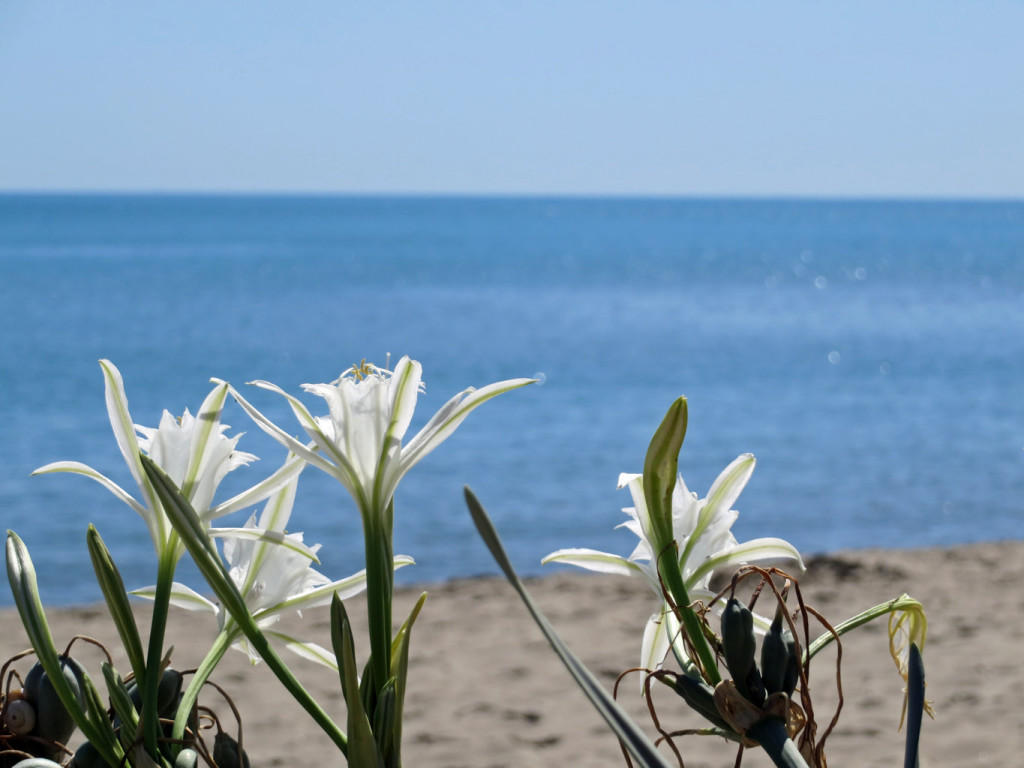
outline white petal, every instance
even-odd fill
[[[220,423],[220,419],[228,392],[228,385],[221,381],[209,393],[202,404],[188,435],[187,469],[180,487],[198,511],[204,512],[211,506],[216,487],[229,471],[250,461],[257,460],[255,456],[234,450],[240,436],[229,438],[222,433],[228,428]],[[183,416],[182,425],[186,422]]]
[[[476,390],[471,389],[463,391],[450,400],[417,434],[402,451],[398,477],[388,479],[389,488],[392,492],[400,476],[445,440],[461,423],[473,409],[490,399],[511,390],[534,382],[536,380],[523,378],[498,382]]]
[[[174,582],[171,589],[170,603],[180,608],[191,611],[200,611],[211,612],[215,614],[219,613],[219,608],[216,604],[184,585]],[[150,586],[131,591],[131,595],[151,600],[155,598],[156,586]]]
[[[320,562],[314,550],[292,536],[279,531],[269,530],[263,530],[259,528],[225,528],[209,528],[209,535],[213,537],[231,537],[266,542],[278,546],[282,546],[316,563]]]
[[[637,479],[642,479],[642,475],[637,473],[620,473],[618,480],[617,487],[620,490],[625,487],[630,483]]]
[[[366,586],[366,571],[362,570],[344,579],[329,583],[290,598],[258,613],[260,619],[292,610],[301,610],[329,603],[336,592],[341,600],[349,599],[365,590]],[[394,566],[396,570],[407,565],[415,564],[410,556],[398,555],[394,557]]]
[[[304,642],[285,634],[275,631],[265,631],[266,635],[282,641],[289,650],[303,658],[310,660],[337,671],[338,667],[337,661],[333,653],[320,645],[309,642]]]
[[[756,460],[753,454],[747,453],[739,456],[725,468],[715,481],[707,496],[706,505],[715,510],[719,509],[730,510],[747,483],[755,467]]]
[[[396,440],[400,444],[411,422],[415,409],[422,378],[422,367],[419,362],[410,360],[408,356],[403,356],[397,365],[390,380],[388,389],[390,418],[385,435],[385,440]]]
[[[253,487],[210,509],[203,519],[209,521],[256,504],[277,492],[303,470],[307,464],[303,459],[294,455],[290,455],[285,463],[274,473]]]
[[[633,510],[625,509],[623,511],[635,518],[639,523],[643,539],[645,539],[653,550],[656,545],[654,531],[644,492],[642,475],[622,473],[619,478],[619,489],[627,486],[634,503]]]
[[[750,540],[714,554],[696,566],[692,573],[687,574],[687,582],[696,584],[710,575],[714,570],[736,565],[751,564],[769,565],[776,564],[787,567],[793,566],[802,573],[805,568],[801,556],[794,546],[788,542],[778,538],[766,537]]]
[[[230,387],[231,394],[253,420],[262,430],[282,444],[292,453],[297,455],[310,464],[336,477],[348,487],[351,478],[345,477],[340,470],[309,447],[287,433],[275,424],[247,401],[234,387]],[[274,385],[264,381],[255,381],[250,384],[277,392],[288,399],[294,412],[298,413],[297,408],[306,414],[306,420],[300,417],[300,422],[305,430],[313,429],[319,432],[314,419],[302,405]],[[216,383],[221,380],[213,379]]]
[[[127,504],[148,522],[153,517],[153,513],[144,507],[113,481],[90,467],[79,462],[69,461],[64,461],[48,464],[35,470],[31,475],[65,472],[70,472],[88,477],[98,482],[110,491],[120,500]]]
[[[122,376],[114,364],[108,360],[102,359],[100,363],[105,382],[105,395],[108,413],[117,443],[136,482],[141,486],[146,483],[146,477],[138,457],[139,447],[135,432],[134,424],[129,411]]]
[[[559,550],[548,555],[541,560],[542,565],[554,562],[572,565],[596,572],[624,575],[642,574],[642,569],[636,564],[618,555],[585,548],[570,548]]]
[[[139,447],[129,409],[121,375],[117,368],[108,360],[102,359],[100,363],[105,378],[105,396],[109,418],[118,445],[131,473],[143,495],[145,504],[149,510],[157,510],[161,509],[154,489],[142,467],[139,455]],[[169,524],[163,517],[155,513],[144,515],[155,545],[159,548],[167,539]]]
[[[645,626],[642,642],[640,661],[640,669],[653,671],[661,667],[670,647],[670,630],[666,621],[669,613],[656,613],[651,616]],[[645,676],[641,674],[641,690],[643,686]]]

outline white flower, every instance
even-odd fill
[[[67,461],[52,463],[38,469],[33,474],[72,472],[94,479],[135,510],[145,521],[157,552],[164,553],[173,530],[155,491],[144,471],[139,456],[140,450],[145,452],[174,480],[206,525],[213,519],[256,503],[266,498],[300,470],[303,464],[295,460],[253,488],[218,505],[213,505],[213,497],[220,482],[231,470],[257,459],[253,455],[235,450],[240,435],[228,438],[224,433],[230,428],[220,420],[228,389],[224,384],[217,385],[205,399],[195,417],[187,409],[179,420],[165,410],[157,429],[135,425],[131,417],[120,371],[109,361],[100,360],[105,382],[106,404],[115,437],[129,469],[138,486],[141,500],[137,499],[100,472],[80,462]]]
[[[801,572],[804,567],[798,551],[786,541],[776,538],[759,538],[740,544],[732,534],[731,527],[739,515],[731,508],[748,481],[756,463],[752,454],[742,454],[719,475],[704,500],[688,490],[681,476],[677,479],[672,498],[673,533],[679,554],[679,561],[687,593],[692,601],[708,601],[715,596],[708,587],[715,569],[754,563],[793,563]],[[621,474],[618,488],[629,487],[635,506],[622,510],[631,518],[619,526],[627,528],[639,537],[639,542],[629,557],[582,548],[562,549],[548,555],[541,561],[566,563],[594,571],[626,575],[639,574],[644,578],[662,603],[662,610],[651,616],[646,625],[642,644],[640,667],[653,670],[661,665],[672,644],[679,636],[679,623],[665,602],[651,542],[653,529],[645,498],[641,475]],[[764,628],[771,623],[762,619]]]
[[[301,614],[301,610],[329,603],[336,592],[341,600],[357,595],[366,588],[366,572],[362,571],[344,579],[332,581],[311,567],[320,545],[305,546],[302,533],[287,533],[285,529],[292,511],[298,480],[297,476],[269,499],[258,521],[253,514],[243,528],[212,528],[210,535],[225,538],[223,549],[231,579],[242,595],[250,614],[266,635],[282,640],[292,650],[304,657],[337,668],[332,652],[314,643],[303,642],[285,633],[269,630],[284,613],[291,611]],[[222,632],[228,633],[235,649],[247,653],[254,664],[260,660],[229,615],[216,604],[184,585],[176,583],[172,587],[171,602],[176,606],[195,611],[208,611],[216,615]],[[151,600],[155,594],[155,587],[148,587],[132,593]],[[395,556],[395,568],[413,563],[410,557]]]
[[[407,471],[448,437],[474,408],[497,395],[532,382],[532,379],[516,379],[499,382],[479,389],[469,388],[451,398],[407,444],[403,444],[422,386],[421,365],[405,356],[399,361],[393,372],[365,363],[353,367],[331,384],[303,384],[305,391],[325,398],[329,415],[314,417],[300,401],[269,382],[257,380],[251,384],[284,395],[305,432],[313,442],[313,447],[305,445],[274,424],[232,388],[231,393],[261,428],[298,456],[338,479],[351,493],[365,519],[381,518],[390,502],[398,483]]]

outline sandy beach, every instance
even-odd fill
[[[617,743],[561,665],[507,583],[495,576],[425,586],[430,595],[414,631],[404,744],[404,763],[411,768],[523,768],[531,766],[623,766]],[[807,602],[836,622],[904,591],[923,601],[929,614],[929,632],[925,655],[929,696],[937,717],[924,723],[921,764],[927,768],[1014,765],[1024,750],[1024,725],[1019,696],[1024,687],[1019,630],[1024,622],[1024,542],[1003,542],[938,549],[854,551],[814,558],[801,584]],[[610,690],[620,672],[636,664],[643,623],[655,607],[653,597],[641,580],[563,572],[529,582],[529,588],[560,633]],[[903,685],[889,657],[884,621],[846,636],[841,669],[844,704],[838,725],[826,744],[830,765],[902,765],[902,734],[898,732]],[[264,665],[252,667],[242,654],[230,653],[213,678],[230,692],[243,717],[244,740],[254,766],[342,764],[332,745],[282,689]],[[215,634],[211,617],[175,611],[169,636],[176,668],[196,666]],[[47,616],[59,647],[77,632],[95,637],[116,650],[116,638],[102,606],[52,610]],[[688,768],[734,765],[735,748],[717,738],[689,736],[677,740]],[[326,709],[343,724],[344,714],[336,675],[297,658],[292,667]],[[670,696],[657,697],[658,715],[669,730],[700,727],[700,720]],[[0,638],[0,657],[5,659],[28,646],[15,610],[0,610],[6,630]],[[823,660],[813,690],[819,720],[830,718],[836,696]],[[652,733],[634,675],[623,682],[619,700]],[[305,615],[302,636],[330,645],[326,610]],[[397,599],[396,616],[403,615],[421,590],[403,589]],[[743,766],[771,765],[759,750],[748,750]],[[100,678],[99,657],[82,652],[94,678]],[[230,724],[231,713],[212,695],[206,700]],[[361,607],[358,597],[349,605],[359,632]],[[148,608],[139,604],[139,626],[148,627]],[[115,650],[115,666],[127,672],[127,660]]]

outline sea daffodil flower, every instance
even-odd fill
[[[240,434],[230,438],[224,434],[230,427],[219,422],[228,391],[227,385],[219,384],[208,394],[195,417],[186,409],[179,420],[165,410],[158,427],[150,428],[133,424],[121,374],[109,360],[100,360],[104,376],[106,407],[117,443],[140,492],[141,500],[135,498],[116,483],[90,466],[74,461],[55,462],[37,469],[33,474],[68,472],[83,475],[97,481],[139,514],[145,522],[158,555],[164,553],[171,538],[172,529],[158,497],[140,462],[139,451],[147,453],[178,485],[206,524],[219,517],[262,501],[299,472],[304,465],[296,459],[256,486],[222,503],[214,505],[213,498],[219,484],[229,472],[256,459],[253,455],[236,450]]]
[[[288,611],[297,612],[329,603],[335,593],[343,600],[361,593],[366,587],[366,570],[334,582],[311,567],[321,545],[305,546],[302,533],[289,533],[285,531],[292,511],[298,480],[297,476],[269,499],[258,521],[254,514],[242,528],[212,528],[209,535],[224,539],[223,553],[232,580],[244,599],[248,610],[265,635],[279,639],[291,650],[304,657],[336,669],[338,665],[331,652],[314,643],[304,642],[284,633],[269,629]],[[247,653],[254,664],[260,660],[231,618],[220,606],[183,584],[174,583],[171,593],[171,603],[186,610],[211,612],[216,616],[222,633],[227,633],[234,649]],[[152,599],[155,594],[155,586],[133,591],[136,596]],[[394,558],[395,568],[414,563],[412,558],[400,555]]]
[[[756,463],[752,454],[743,454],[723,470],[704,499],[689,491],[680,475],[677,479],[672,496],[672,528],[684,583],[690,600],[708,602],[715,596],[708,587],[714,570],[745,564],[770,562],[791,565],[802,571],[804,567],[799,552],[789,543],[779,538],[760,538],[739,544],[730,530],[739,514],[731,508],[748,481]],[[646,625],[642,643],[640,667],[652,670],[660,666],[679,633],[679,623],[669,606],[664,603],[663,590],[652,545],[652,524],[644,494],[642,475],[621,474],[618,488],[628,487],[635,506],[622,510],[631,518],[620,525],[638,536],[639,542],[629,557],[583,548],[560,549],[543,558],[542,563],[560,562],[599,572],[642,576],[662,602],[662,610],[652,615]],[[765,628],[771,623],[762,617],[760,624]]]
[[[301,401],[268,381],[255,381],[250,384],[284,395],[303,429],[312,441],[315,449],[294,438],[263,415],[232,387],[233,396],[262,429],[304,460],[338,479],[352,495],[365,520],[381,517],[388,506],[399,482],[406,472],[447,438],[476,407],[495,396],[530,383],[533,379],[522,378],[498,382],[479,389],[467,388],[450,399],[408,443],[402,444],[423,385],[421,364],[405,356],[400,359],[393,372],[364,362],[352,367],[331,383],[302,385],[306,391],[325,398],[329,415],[314,417]]]

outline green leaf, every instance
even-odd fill
[[[665,768],[669,766],[646,736],[620,707],[558,635],[535,603],[516,574],[489,517],[471,490],[466,486],[465,491],[466,504],[480,534],[495,560],[521,598],[537,624],[576,682],[617,736],[633,758],[644,768]]]
[[[925,672],[922,654],[916,643],[911,642],[909,648],[908,663],[907,698],[907,736],[906,740],[904,768],[918,768],[919,762],[918,750],[924,710],[926,706],[925,695]]]
[[[685,397],[680,397],[672,404],[652,439],[645,458],[643,473],[644,494],[657,541],[651,541],[655,556],[660,556],[662,549],[673,541],[672,496],[678,473],[678,456],[683,443],[687,426],[687,402]]]
[[[408,617],[396,634],[392,644],[392,654],[391,667],[394,674],[396,683],[395,712],[391,737],[392,741],[392,762],[396,765],[401,764],[398,758],[400,754],[405,695],[407,684],[409,649],[411,630],[427,598],[427,593],[423,591],[413,607]]]
[[[145,667],[145,659],[140,636],[121,576],[96,528],[90,523],[87,535],[88,548],[96,576],[110,613],[136,678],[143,679]]]
[[[391,678],[383,687],[379,695],[373,718],[373,732],[382,764],[390,767],[399,768],[395,759],[399,752],[394,741],[394,731],[396,712],[396,701],[395,678]]]
[[[338,660],[341,686],[348,713],[347,729],[348,733],[348,751],[347,756],[349,768],[384,768],[368,718],[363,706],[356,669],[354,646],[350,624],[342,601],[336,598],[332,601],[331,612],[331,633],[333,649]]]
[[[107,661],[101,665],[111,704],[115,714],[121,720],[120,740],[123,746],[130,748],[135,742],[139,723],[138,714],[122,679],[115,669]]]

